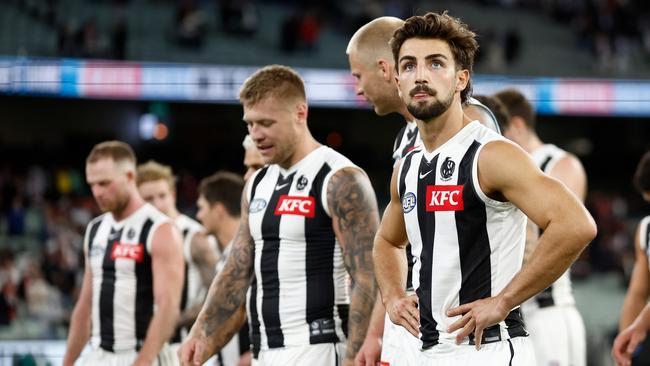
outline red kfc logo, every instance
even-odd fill
[[[115,242],[111,253],[111,257],[113,260],[120,259],[129,259],[134,260],[139,263],[143,261],[143,250],[144,246],[141,244],[122,244],[118,242]]]
[[[460,211],[464,210],[463,193],[463,185],[453,185],[448,186],[444,185],[432,185],[427,186],[426,197],[426,212],[441,211]]]
[[[287,214],[303,216],[310,218],[313,218],[315,215],[315,201],[314,197],[291,196],[287,195],[281,195],[275,210],[275,215],[282,215]]]

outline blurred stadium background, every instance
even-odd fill
[[[310,125],[316,138],[341,151],[369,173],[381,204],[387,203],[392,140],[403,123],[397,115],[379,119],[355,93],[345,54],[348,39],[359,26],[380,15],[403,17],[448,9],[478,33],[481,47],[475,70],[475,94],[488,94],[506,87],[520,88],[534,103],[539,114],[538,128],[541,138],[579,155],[590,178],[587,206],[598,222],[599,234],[572,269],[577,304],[588,327],[589,365],[611,365],[609,352],[634,257],[633,236],[636,223],[650,211],[629,182],[639,157],[650,148],[650,2],[639,0],[496,0],[454,1],[340,0],[325,1],[191,0],[0,0],[0,366],[29,360],[13,353],[50,353],[53,364],[60,362],[69,316],[79,289],[82,265],[81,241],[86,222],[98,212],[84,179],[84,160],[92,145],[106,139],[120,139],[132,144],[141,162],[152,159],[172,165],[178,177],[179,207],[188,214],[195,212],[196,188],[199,179],[221,168],[242,172],[244,126],[236,96],[240,84],[256,67],[276,62],[298,68],[306,81],[310,103]]]

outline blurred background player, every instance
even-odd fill
[[[120,141],[107,141],[94,146],[86,161],[86,179],[97,203],[104,214],[92,220],[88,225],[84,241],[85,271],[81,292],[73,313],[63,365],[73,365],[87,341],[91,338],[92,351],[81,360],[84,365],[175,365],[179,362],[167,344],[178,319],[184,267],[181,238],[177,228],[169,218],[141,198],[136,185],[136,158],[130,146]]]
[[[206,229],[207,233],[216,237],[219,245],[219,261],[216,266],[217,274],[222,269],[231,249],[231,245],[240,222],[241,210],[240,202],[244,183],[242,176],[229,172],[221,171],[201,180],[199,187],[199,197],[197,202],[198,208],[197,217]],[[248,326],[245,322],[241,327],[239,333],[232,338],[216,355],[220,365],[225,366],[250,365],[251,354],[249,349],[250,343],[248,335]]]
[[[143,199],[155,207],[173,220],[181,233],[183,241],[183,255],[185,262],[185,273],[180,305],[181,312],[177,322],[177,329],[171,340],[172,349],[175,353],[191,327],[200,310],[208,288],[214,277],[216,264],[218,259],[215,241],[205,234],[205,229],[196,221],[178,211],[176,205],[176,196],[175,181],[171,167],[163,165],[154,161],[150,161],[139,166],[137,170],[137,179],[138,189]]]
[[[622,308],[619,323],[619,334],[614,343],[612,353],[618,364],[624,365],[631,361],[636,365],[643,365],[648,363],[648,349],[642,350],[641,354],[635,354],[636,346],[644,339],[649,325],[647,316],[639,315],[646,306],[650,292],[650,266],[648,258],[648,253],[650,249],[650,216],[646,216],[640,222],[637,227],[634,246],[636,257],[628,290]],[[650,203],[650,150],[642,156],[638,164],[633,180],[635,186],[645,201]],[[643,311],[648,314],[648,309]]]
[[[586,366],[586,337],[584,324],[581,316],[575,306],[570,277],[570,270],[567,270],[555,283],[522,305],[522,312],[533,342],[538,365],[579,366]],[[510,116],[503,132],[505,136],[519,145],[530,154],[537,166],[545,173],[563,183],[583,202],[586,196],[587,178],[583,166],[575,156],[551,144],[544,144],[535,131],[535,113],[532,106],[522,93],[513,89],[506,89],[494,95],[505,106]],[[536,248],[541,230],[530,219],[527,230],[526,250],[523,263],[528,263]]]
[[[244,176],[244,180],[247,181],[250,177],[254,173],[265,165],[261,155],[255,146],[255,145],[250,136],[247,133],[242,143],[243,148],[244,146],[245,152],[244,159],[243,163],[246,169]]]

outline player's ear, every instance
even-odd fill
[[[391,79],[393,75],[391,66],[389,62],[384,59],[380,59],[377,61],[377,65],[381,74],[385,81],[389,82]]]

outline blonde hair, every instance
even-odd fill
[[[86,164],[94,163],[102,159],[108,158],[112,159],[116,163],[128,163],[135,167],[137,160],[132,148],[127,144],[121,141],[111,140],[113,141],[107,141],[96,144],[90,152],[86,160]]]
[[[239,94],[239,98],[242,103],[246,105],[253,105],[269,97],[274,97],[280,99],[298,99],[303,101],[307,100],[303,81],[296,71],[288,67],[280,65],[269,65],[258,70],[247,79],[242,86]]]
[[[164,165],[152,160],[138,166],[137,171],[137,185],[139,186],[144,183],[160,180],[166,180],[170,187],[173,191],[175,188],[175,180],[170,166]]]

